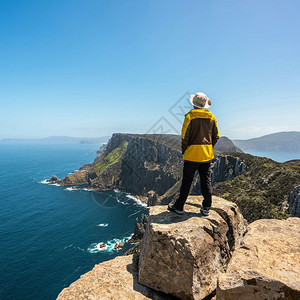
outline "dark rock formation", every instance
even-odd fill
[[[148,198],[147,204],[148,206],[152,206],[156,205],[158,200],[158,196],[155,191],[151,190],[147,193],[147,200]]]
[[[114,245],[114,250],[122,249],[124,246],[125,245],[124,242],[119,242]]]
[[[181,152],[181,141],[180,136],[174,135],[146,135],[124,134],[114,134],[92,164],[86,164],[78,171],[66,176],[60,183],[64,185],[88,184],[88,188],[103,190],[109,190],[116,189],[136,195],[147,197],[149,206],[159,204],[167,204],[178,195],[181,183],[182,172],[183,164]],[[218,154],[214,162],[212,180],[213,184],[225,180],[227,180],[241,174],[245,171],[246,167],[242,160],[227,154]],[[200,194],[200,187],[199,178],[193,182],[192,193]]]
[[[46,180],[46,182],[51,183],[58,183],[60,181],[58,177],[55,175],[54,174],[51,178],[51,179]]]
[[[296,185],[298,186],[294,186],[293,189],[290,194],[289,199],[289,210],[292,217],[300,217],[300,185]]]
[[[99,243],[98,246],[100,248],[104,248],[108,246],[104,243]]]
[[[138,220],[138,218],[136,218],[136,222],[135,226],[134,233],[130,240],[128,240],[128,243],[136,243],[140,241],[143,237],[146,227],[147,227],[148,219],[147,215],[143,214],[142,214],[140,223]]]

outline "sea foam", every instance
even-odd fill
[[[147,204],[143,202],[139,199],[129,194],[127,194],[126,197],[135,201],[136,204],[140,206],[147,207]]]
[[[61,186],[57,183],[53,183],[46,181],[49,179],[46,179],[41,181],[38,183],[45,184],[56,186]]]
[[[108,225],[108,223],[101,223],[96,226],[103,227],[107,227]]]
[[[68,191],[72,191],[79,190],[75,187],[68,187],[64,189]]]
[[[114,247],[117,243],[122,242],[125,244],[132,236],[133,235],[129,235],[131,236],[125,237],[122,239],[117,239],[117,238],[104,242],[93,243],[88,247],[87,251],[91,253],[97,253],[103,251],[112,252],[120,250],[121,249],[116,249],[115,251]],[[100,245],[103,243],[107,245],[104,247],[100,247]]]

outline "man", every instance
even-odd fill
[[[204,198],[201,210],[201,215],[208,216],[212,201],[211,172],[211,163],[214,157],[213,148],[219,138],[219,134],[217,122],[215,117],[208,109],[211,105],[210,99],[203,93],[198,93],[190,96],[190,102],[195,107],[186,114],[181,133],[182,139],[182,153],[184,162],[183,177],[179,197],[173,205],[169,203],[168,209],[178,214],[183,214],[183,207],[188,196],[193,179],[196,170],[198,170],[200,177],[201,190]]]

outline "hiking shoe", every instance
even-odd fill
[[[200,211],[201,215],[204,216],[209,216],[209,213],[210,207],[202,207]]]
[[[174,205],[169,204],[168,206],[168,210],[176,213],[177,214],[182,215],[184,211],[183,210],[179,210],[174,207]]]

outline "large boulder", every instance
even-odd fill
[[[169,296],[159,293],[141,285],[137,281],[137,259],[131,255],[127,256],[120,256],[108,261],[98,264],[90,271],[86,273],[79,279],[66,288],[61,291],[57,298],[59,300],[78,300],[83,299],[98,300],[110,300],[114,299],[119,300],[135,300],[154,299],[158,300],[163,299],[172,299]]]
[[[264,219],[258,220],[250,224],[242,246],[236,250],[229,265],[226,273],[220,276],[217,291],[217,300],[259,300],[264,299],[268,300],[285,299],[289,300],[296,299],[300,299],[300,218],[290,218],[286,220]]]
[[[240,245],[247,223],[240,212],[236,204],[217,197],[213,197],[213,204],[209,217],[200,217],[201,196],[189,196],[183,216],[168,212],[166,206],[155,206],[150,208],[149,221],[142,242],[139,263],[139,282],[153,289],[184,299],[202,299],[210,294],[216,289],[218,275],[225,270],[234,250]]]

